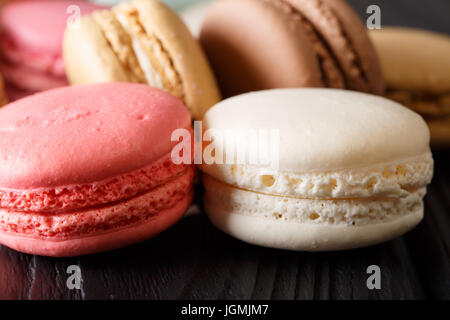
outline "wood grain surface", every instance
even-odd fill
[[[420,299],[424,298],[441,299],[450,299],[450,151],[433,151],[436,163],[435,175],[425,200],[425,220],[415,229],[406,235],[388,243],[368,248],[332,253],[297,253],[251,246],[227,236],[214,228],[202,214],[185,218],[174,227],[155,238],[134,246],[106,253],[69,259],[58,259],[27,255],[0,246],[0,299]],[[396,24],[420,27],[450,33],[450,0],[415,1],[409,0],[352,0],[354,7],[365,17],[365,10],[369,4],[377,4],[382,8],[382,24]],[[82,274],[82,289],[69,290],[66,285],[68,275],[65,270],[71,265],[80,266]],[[368,290],[366,284],[367,276],[366,270],[369,265],[378,265],[381,269],[381,290]],[[198,191],[197,200],[201,197]]]

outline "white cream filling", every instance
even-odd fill
[[[139,64],[144,73],[147,83],[151,86],[159,89],[166,90],[162,78],[154,66],[151,61],[147,56],[139,42],[134,35],[130,32],[126,17],[120,14],[116,14],[116,18],[121,24],[124,29],[129,35],[132,41],[132,46]]]

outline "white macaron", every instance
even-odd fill
[[[392,239],[410,230],[423,219],[423,198],[433,173],[433,161],[429,146],[430,136],[428,127],[419,115],[397,103],[377,96],[349,91],[328,89],[277,89],[245,94],[222,101],[207,112],[203,120],[204,138],[212,137],[213,143],[204,148],[203,179],[205,190],[204,207],[213,224],[228,234],[252,244],[289,250],[312,251],[343,250],[371,245]]]

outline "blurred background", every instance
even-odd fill
[[[164,0],[162,1],[166,3],[169,5],[173,8],[177,10],[181,10],[191,5],[201,3],[205,3],[212,2],[212,0]],[[101,4],[112,5],[121,2],[121,0],[93,0],[91,1],[97,3]]]
[[[382,26],[395,25],[419,28],[450,34],[450,24],[448,22],[450,10],[450,0],[432,0],[428,1],[418,0],[347,0],[364,20],[368,17],[366,10],[369,5],[378,5],[381,9],[381,14]],[[173,8],[181,13],[185,21],[195,35],[199,34],[204,14],[209,4],[218,0],[161,0]],[[124,0],[90,0],[93,2],[106,5],[114,5]],[[383,7],[390,8],[383,11]],[[432,16],[429,12],[433,12]]]

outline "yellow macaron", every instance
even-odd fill
[[[374,30],[369,33],[379,55],[387,88],[387,96],[407,106],[422,115],[430,126],[432,146],[450,146],[450,37],[439,33],[416,29],[397,27],[388,27],[380,30]]]
[[[165,90],[182,100],[190,110],[193,119],[200,119],[208,108],[220,100],[220,96],[213,73],[199,43],[191,34],[179,16],[165,5],[155,0],[132,0],[120,4],[109,10],[98,11],[82,17],[80,23],[71,26],[65,31],[63,46],[63,54],[69,80],[72,84],[80,84],[119,81],[143,83]]]

